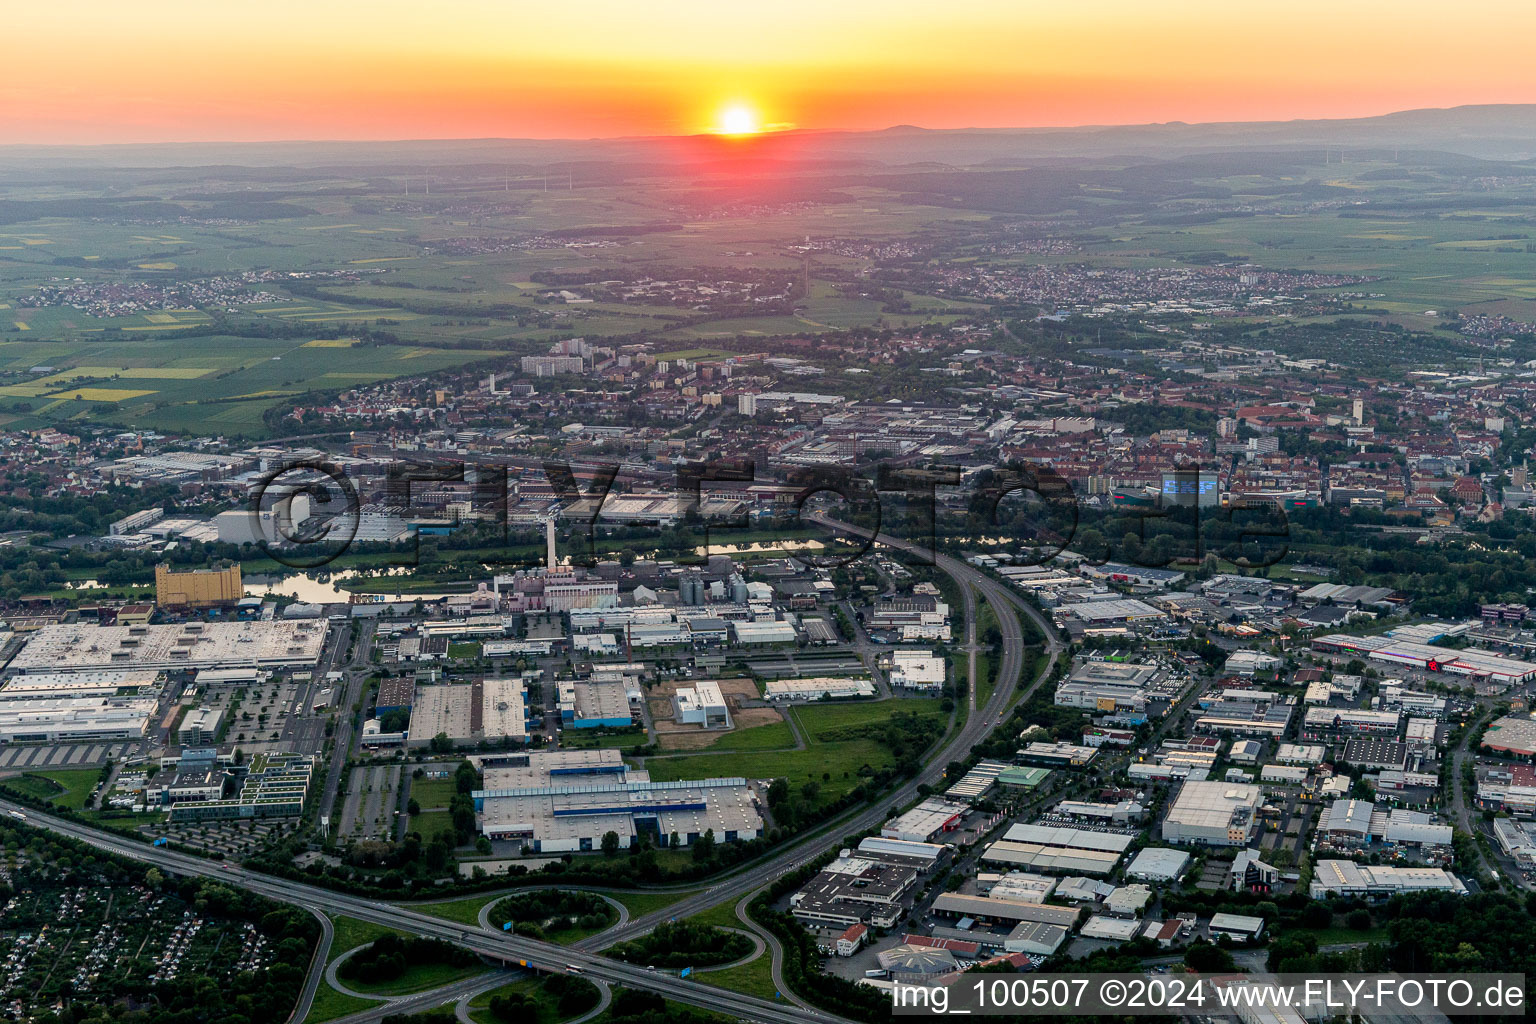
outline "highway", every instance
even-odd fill
[[[935,556],[936,566],[956,581],[962,589],[981,593],[994,608],[1002,636],[1003,652],[996,687],[985,705],[967,716],[965,723],[943,747],[926,756],[924,769],[886,797],[797,840],[778,856],[750,867],[699,893],[578,944],[582,949],[599,949],[646,933],[669,918],[684,918],[725,902],[739,900],[818,858],[827,847],[818,840],[833,832],[839,836],[871,829],[887,819],[891,805],[901,805],[916,798],[920,784],[937,784],[950,760],[961,760],[1003,719],[1018,696],[1027,697],[1051,672],[1065,648],[1052,625],[1039,611],[995,580],[958,560],[941,554]],[[1045,638],[1047,660],[1036,679],[1018,693],[1026,647],[1018,612],[1030,617]],[[866,537],[871,532],[814,512],[807,517],[827,528]],[[882,533],[877,539],[880,544],[920,555],[927,554],[918,546]],[[976,693],[973,658],[969,691]]]
[[[77,839],[108,853],[159,867],[162,871],[223,881],[276,900],[331,914],[341,914],[416,934],[456,943],[492,961],[553,973],[575,973],[607,984],[652,991],[687,1004],[769,1024],[831,1024],[844,1018],[738,993],[632,965],[577,948],[561,946],[503,932],[494,932],[426,915],[398,905],[356,897],[161,848],[151,847],[0,799],[0,811],[23,813],[27,824]]]
[[[648,932],[665,920],[690,916],[726,902],[737,903],[742,921],[762,933],[740,913],[745,901],[773,881],[810,863],[826,850],[825,838],[872,829],[888,816],[890,807],[915,800],[920,785],[938,783],[948,762],[963,759],[1009,713],[1016,699],[1030,695],[1049,676],[1065,648],[1048,619],[1001,583],[947,555],[935,555],[936,565],[962,588],[969,617],[968,634],[974,643],[975,594],[985,597],[996,613],[1004,647],[997,684],[985,705],[970,711],[963,726],[926,758],[924,769],[882,799],[794,840],[774,857],[745,867],[704,890],[657,911],[637,917],[571,947],[439,919],[404,906],[362,898],[140,843],[0,799],[0,811],[22,813],[27,824],[77,839],[107,852],[182,875],[215,879],[319,913],[338,914],[456,943],[496,963],[551,972],[579,973],[599,983],[653,991],[680,1002],[766,1024],[834,1024],[844,1018],[787,1002],[766,1000],[606,958],[598,950]],[[1019,692],[1026,645],[1019,614],[1027,615],[1044,635],[1047,660],[1037,677]],[[813,514],[824,527],[867,537],[866,530]],[[321,971],[312,968],[299,1004],[306,1009],[312,999]],[[882,534],[876,540],[886,546],[921,554],[916,545]],[[347,1018],[361,1020],[406,1007],[393,1004]],[[780,981],[778,943],[764,935],[773,954],[774,980]],[[447,989],[413,996],[424,1005],[446,994]],[[971,701],[976,693],[975,657],[969,659]],[[455,997],[484,982],[474,978],[455,989]],[[324,967],[324,954],[317,954],[318,967]]]

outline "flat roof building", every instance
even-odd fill
[[[248,620],[217,622],[191,622],[161,625],[91,626],[80,623],[51,624],[33,632],[8,668],[20,673],[78,671],[117,668],[151,669],[312,667],[320,657],[328,628],[324,622],[305,620]]]
[[[1016,824],[1008,829],[1003,838],[991,844],[980,857],[983,862],[1027,870],[1104,875],[1111,872],[1135,838],[1129,835],[1050,825]]]
[[[439,735],[456,744],[509,739],[520,742],[527,740],[527,714],[525,692],[521,681],[509,678],[489,678],[465,684],[418,686],[410,717],[409,744],[413,747],[427,746]]]
[[[647,772],[628,768],[617,749],[560,751],[538,751],[482,758],[485,788],[473,793],[480,831],[493,840],[519,841],[534,852],[557,853],[600,849],[603,835],[612,830],[627,847],[642,830],[653,835],[661,846],[694,844],[709,830],[721,842],[757,838],[763,824],[751,789],[744,778],[715,778],[670,782],[652,782]]]
[[[844,699],[873,697],[877,691],[869,678],[849,677],[805,677],[770,680],[764,683],[766,699],[777,703],[799,700]]]
[[[1262,801],[1262,789],[1257,785],[1211,781],[1185,780],[1164,818],[1163,837],[1167,842],[1220,846],[1245,846],[1253,837],[1259,820],[1258,809]]]
[[[1191,858],[1186,851],[1169,848],[1148,847],[1140,850],[1127,867],[1126,872],[1127,877],[1159,882],[1167,882],[1177,880],[1189,866]]]
[[[1361,864],[1351,861],[1329,859],[1316,862],[1310,889],[1311,898],[1322,899],[1329,895],[1354,896],[1371,899],[1384,899],[1397,894],[1420,891],[1444,891],[1465,895],[1468,889],[1456,876],[1438,868],[1380,866]]]
[[[886,822],[881,829],[881,837],[919,843],[926,843],[939,834],[953,829],[968,810],[965,804],[952,802],[936,797],[930,797],[909,810]]]
[[[189,710],[183,718],[178,728],[177,735],[178,742],[184,747],[195,747],[216,744],[223,721],[223,708],[202,706]]]
[[[136,740],[144,737],[158,701],[151,697],[114,697],[94,696],[52,697],[32,696],[0,702],[0,744],[19,742],[38,742],[61,743],[106,740]]]

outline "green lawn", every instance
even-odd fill
[[[694,894],[697,890],[674,892],[661,892],[613,890],[604,893],[622,904],[629,910],[632,917],[637,917],[659,910]]]
[[[724,970],[701,973],[697,979],[703,983],[770,1000],[775,1000],[777,990],[772,978],[772,965],[771,956],[766,950],[759,957],[744,964]]]
[[[465,966],[457,966],[439,963],[420,963],[409,966],[401,976],[386,982],[368,983],[342,978],[342,982],[346,987],[362,992],[384,996],[403,995],[440,987],[481,973],[489,969],[485,965],[478,963]]]
[[[456,782],[453,778],[443,779],[413,779],[410,786],[409,797],[416,800],[422,809],[442,808],[446,810],[456,792]]]
[[[404,935],[403,932],[380,925],[345,916],[332,916],[334,934],[328,963],[335,960],[339,955],[357,947],[371,943],[386,934]]]
[[[740,929],[745,927],[735,914],[736,901],[732,900],[691,916],[687,920],[715,927],[727,927]]]
[[[309,1012],[305,1018],[303,1024],[318,1024],[366,1010],[380,1005],[380,1001],[356,997],[342,993],[322,982],[317,989]]]
[[[479,910],[497,898],[482,895],[442,903],[400,904],[404,907],[417,912],[475,927],[479,927]]]
[[[430,842],[435,834],[446,833],[454,839],[453,817],[445,810],[429,810],[410,817],[408,830],[420,833],[424,845]]]
[[[65,769],[27,773],[12,779],[6,779],[1,785],[25,796],[50,802],[59,807],[75,810],[83,809],[100,777],[98,768],[84,769]]]
[[[741,776],[751,779],[787,778],[793,785],[813,780],[821,784],[821,800],[826,803],[839,797],[861,781],[860,771],[864,768],[877,769],[893,763],[889,750],[882,742],[862,739],[826,743],[814,743],[805,751],[738,752],[676,757],[651,757],[646,760],[646,767],[655,781]]]
[[[734,731],[718,738],[705,749],[712,750],[758,750],[794,747],[794,736],[790,727],[786,722],[780,721]]]
[[[813,703],[792,708],[788,712],[794,715],[808,736],[813,739],[821,738],[822,734],[835,729],[859,726],[886,721],[896,712],[940,715],[940,700],[932,698],[915,698],[896,701],[867,701],[848,703]]]
[[[456,658],[471,659],[480,657],[482,650],[481,644],[476,642],[454,642],[447,645],[447,657]]]

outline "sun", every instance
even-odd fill
[[[752,135],[762,131],[761,121],[756,111],[744,104],[734,104],[723,109],[720,114],[717,134],[728,135]]]

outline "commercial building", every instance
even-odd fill
[[[784,621],[772,620],[768,621],[742,621],[730,623],[735,643],[747,645],[794,644],[797,640],[797,635],[793,625]]]
[[[19,673],[80,671],[116,668],[160,669],[260,667],[264,669],[313,667],[321,655],[327,630],[326,623],[306,620],[191,622],[164,625],[92,626],[81,623],[49,624],[31,634],[8,668]]]
[[[473,793],[480,831],[492,840],[516,841],[535,853],[558,853],[600,849],[604,834],[614,832],[626,847],[643,831],[652,835],[658,846],[690,846],[710,831],[718,842],[756,839],[763,826],[751,788],[743,778],[717,778],[671,782],[652,782],[647,772],[629,769],[616,749],[538,751],[481,758],[485,788]]]
[[[1018,752],[1018,759],[1024,764],[1050,768],[1083,767],[1091,763],[1100,751],[1097,747],[1073,744],[1063,741],[1048,743],[1035,741],[1028,744]]]
[[[381,681],[376,701],[376,713],[382,715],[392,711],[409,710],[414,706],[416,688],[414,679],[405,676],[389,677]]]
[[[1330,895],[1359,897],[1373,900],[1386,899],[1398,894],[1422,891],[1446,891],[1465,896],[1468,890],[1456,876],[1438,868],[1379,866],[1360,864],[1346,860],[1325,859],[1315,862],[1310,890],[1311,898],[1321,899]]]
[[[1536,769],[1526,764],[1492,765],[1478,771],[1475,802],[1480,809],[1505,812],[1525,817],[1536,815]]]
[[[1262,766],[1260,773],[1260,782],[1265,783],[1271,783],[1287,785],[1304,783],[1311,769],[1303,765],[1285,765],[1272,763]]]
[[[1126,877],[1158,882],[1167,882],[1174,881],[1181,877],[1190,864],[1191,858],[1186,851],[1168,848],[1148,847],[1141,850],[1126,868]]]
[[[1407,748],[1405,744],[1394,739],[1371,736],[1364,736],[1350,739],[1346,742],[1342,760],[1346,763],[1370,770],[1392,769],[1401,770],[1407,765]]]
[[[974,803],[986,795],[997,782],[1000,775],[1012,767],[1006,763],[994,761],[982,761],[970,769],[944,792],[948,799]]]
[[[1031,790],[1037,787],[1049,777],[1051,772],[1048,768],[1015,766],[1005,769],[997,775],[997,784]]]
[[[1278,746],[1274,759],[1278,764],[1313,766],[1321,763],[1327,753],[1327,746],[1320,744],[1295,744],[1283,743]]]
[[[151,697],[84,696],[66,697],[29,696],[0,702],[0,744],[19,742],[40,742],[63,743],[108,740],[135,740],[143,738],[158,701]]]
[[[627,687],[621,680],[592,680],[559,684],[561,722],[576,728],[625,728],[633,723]]]
[[[932,908],[936,915],[964,918],[968,917],[981,922],[1012,925],[1018,922],[1030,922],[1047,924],[1069,929],[1074,926],[1080,913],[1078,909],[1020,900],[946,892],[935,898]]]
[[[1257,939],[1263,932],[1265,925],[1264,919],[1260,917],[1227,913],[1216,913],[1210,920],[1208,929],[1213,940],[1225,937],[1235,942],[1245,942]]]
[[[1008,829],[1003,838],[991,844],[981,856],[982,862],[1026,870],[1099,875],[1109,874],[1134,840],[1134,836],[1117,833],[1048,825],[1016,824]]]
[[[522,681],[509,678],[488,678],[466,684],[434,685],[418,687],[410,718],[409,743],[412,747],[428,746],[435,737],[442,736],[456,745],[507,739],[523,743],[527,738],[527,716],[525,691]]]
[[[184,716],[177,732],[178,743],[185,747],[195,747],[216,744],[223,721],[223,712],[222,708],[204,706],[191,709]]]
[[[862,855],[837,858],[790,897],[790,913],[808,927],[847,928],[862,924],[880,928],[893,927],[905,911],[903,900],[916,886],[920,874],[912,865],[882,860]]]
[[[573,577],[546,577],[543,592],[544,609],[554,612],[567,612],[573,609],[607,608],[618,604],[618,586],[616,582],[596,579],[577,579]]]
[[[1303,738],[1308,740],[1331,739],[1349,735],[1373,734],[1378,735],[1396,735],[1401,723],[1401,713],[1394,711],[1378,711],[1355,708],[1309,707],[1304,715],[1301,732]]]
[[[1291,718],[1293,707],[1290,703],[1222,699],[1213,703],[1204,714],[1196,719],[1193,726],[1196,731],[1214,734],[1279,738],[1283,736]]]
[[[1484,749],[1511,756],[1528,758],[1536,757],[1536,716],[1521,714],[1501,717],[1493,721],[1484,732],[1481,744]]]
[[[858,848],[859,852],[880,860],[900,859],[920,866],[920,870],[926,874],[946,862],[954,851],[951,847],[940,844],[916,842],[885,837],[870,836],[861,840]]]
[[[1259,819],[1258,809],[1262,802],[1262,789],[1257,785],[1211,781],[1185,780],[1164,818],[1163,837],[1166,842],[1218,846],[1246,846],[1255,833]]]
[[[769,680],[764,684],[766,700],[777,702],[785,702],[799,700],[844,699],[873,697],[876,692],[874,684],[868,678],[846,677],[810,677]]]
[[[678,722],[700,725],[705,728],[729,728],[731,724],[728,707],[718,683],[701,679],[694,687],[678,689],[675,694],[676,718]]]
[[[236,604],[244,596],[240,565],[237,563],[222,569],[199,569],[187,571],[175,571],[165,564],[157,565],[155,571],[156,600],[162,607],[201,609]]]
[[[1020,921],[1008,934],[1004,942],[1004,950],[1009,953],[1022,953],[1037,956],[1048,956],[1056,952],[1071,934],[1068,928],[1042,922]]]
[[[164,679],[164,674],[156,670],[110,669],[85,672],[43,672],[12,677],[0,685],[0,702],[21,699],[47,697],[106,697],[150,694],[158,690]]]
[[[1494,835],[1503,853],[1513,859],[1522,870],[1530,870],[1536,867],[1536,831],[1529,822],[1523,822],[1510,818],[1495,818],[1493,822]]]
[[[890,659],[889,679],[891,686],[916,691],[936,691],[942,689],[946,679],[946,663],[943,658],[924,650],[899,650],[892,652]]]
[[[1336,634],[1313,639],[1312,647],[1323,652],[1356,654],[1378,662],[1481,678],[1506,686],[1536,678],[1536,664],[1470,648],[1463,649],[1449,648],[1391,636],[1360,637]]]
[[[935,837],[954,828],[968,810],[967,805],[948,801],[937,797],[930,797],[909,810],[886,822],[881,829],[881,837],[925,844]]]
[[[308,755],[288,754],[256,754],[240,779],[238,794],[235,798],[178,803],[170,805],[168,820],[173,823],[194,821],[296,817],[302,814],[316,761]]]

